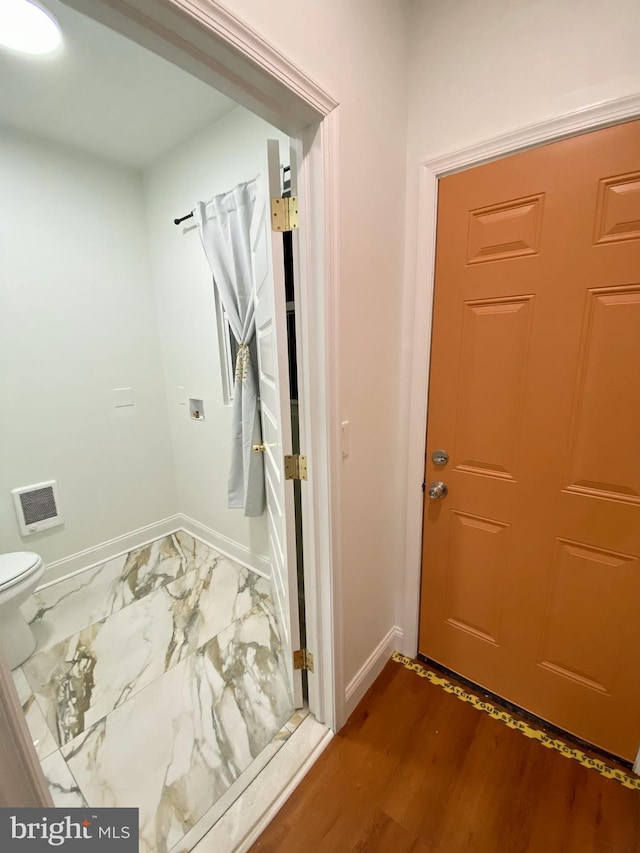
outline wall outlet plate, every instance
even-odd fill
[[[191,419],[201,421],[205,420],[203,400],[199,399],[191,398],[189,400],[189,410]]]
[[[350,454],[350,423],[347,419],[341,422],[341,450],[343,459],[348,459]]]
[[[114,408],[134,406],[133,389],[131,388],[114,388],[113,390],[114,404]]]

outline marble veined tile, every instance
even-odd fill
[[[179,530],[174,534],[185,556],[189,570],[203,568],[213,560],[221,555],[204,543],[182,530]]]
[[[213,700],[210,684],[201,680],[194,654],[61,749],[90,806],[103,807],[127,806],[140,808],[141,848],[150,852],[162,851],[182,836],[205,803],[216,800],[233,780],[219,745],[211,711]]]
[[[271,593],[270,582],[224,556],[217,556],[212,560],[200,561],[192,571],[167,585],[164,592],[173,599],[177,621],[189,619],[192,643],[190,652],[203,644],[260,603],[269,599]]]
[[[55,806],[63,808],[82,807],[87,805],[77,784],[63,757],[59,751],[55,751],[41,762],[42,768],[50,790]]]
[[[291,716],[294,709],[287,674],[283,649],[276,620],[268,606],[261,604],[226,629],[199,650],[199,654],[211,661],[216,672],[220,675],[222,692],[217,703],[217,713],[223,725],[221,731],[227,735],[226,751],[240,771],[255,757]]]
[[[199,562],[199,567],[193,570],[67,639],[34,654],[24,665],[25,675],[60,746],[67,743],[127,700],[254,607],[268,598],[269,584],[259,576],[223,556]]]
[[[216,802],[291,716],[292,702],[286,678],[285,661],[274,618],[263,602],[61,749],[62,753],[90,806],[128,806],[140,808],[141,850],[151,853],[167,853]]]
[[[104,620],[93,624],[70,638],[35,654],[23,665],[26,677],[59,745],[64,745],[161,675],[177,661],[186,641],[175,637],[172,602],[161,590],[157,590]]]
[[[38,650],[47,648],[114,613],[185,573],[187,569],[187,558],[175,536],[171,535],[94,568],[60,581],[36,592],[22,607],[23,613],[33,629],[38,642]]]
[[[33,691],[20,667],[12,671],[13,679],[32,739],[38,756],[41,760],[57,750],[57,745],[45,718],[37,703]]]

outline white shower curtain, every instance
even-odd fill
[[[256,363],[254,290],[250,238],[250,228],[256,200],[257,182],[252,180],[216,197],[206,203],[199,202],[194,210],[203,245],[221,302],[228,317],[231,330],[238,344],[232,414],[231,464],[228,491],[228,507],[244,509],[244,516],[255,517],[263,514],[265,498],[263,453],[252,450],[254,444],[262,444]]]

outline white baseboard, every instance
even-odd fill
[[[398,626],[393,626],[371,654],[347,686],[345,692],[345,720],[349,717],[382,670],[393,653],[401,646],[403,635],[402,629]]]
[[[132,550],[146,545],[175,531],[181,527],[181,516],[174,515],[109,540],[56,561],[47,564],[40,589],[67,577],[92,568],[127,553]]]
[[[267,557],[253,552],[249,548],[234,541],[209,527],[183,514],[176,517],[180,519],[179,527],[214,550],[267,579],[271,579],[271,563]]]
[[[86,571],[160,539],[181,529],[223,555],[246,567],[267,579],[271,578],[271,566],[269,560],[262,555],[253,553],[250,549],[182,514],[176,514],[122,535],[48,564],[43,577],[43,581],[38,588],[41,589],[73,575]]]

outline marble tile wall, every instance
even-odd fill
[[[55,800],[62,805],[139,806],[142,851],[165,853],[180,841],[260,754],[294,712],[269,582],[181,531],[114,560],[38,591],[23,609],[38,638],[37,651],[13,674],[32,734]]]

